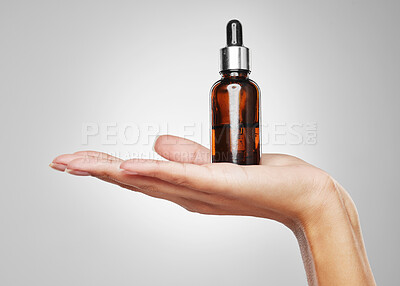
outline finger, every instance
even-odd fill
[[[193,141],[179,137],[170,135],[162,135],[155,140],[154,148],[157,153],[168,160],[173,161],[185,163],[198,164],[198,165],[210,163],[210,151],[205,147]]]
[[[226,200],[215,203],[221,209],[231,209],[231,214],[239,214],[235,212],[240,208],[231,207],[234,205],[238,207],[239,202],[244,202],[248,205],[252,205],[244,213],[250,214],[258,209],[264,209],[263,213],[267,217],[272,217],[273,212],[277,213],[284,209],[287,202],[291,197],[289,190],[292,182],[290,174],[281,173],[284,167],[270,166],[241,166],[229,163],[225,163],[198,165],[168,161],[146,160],[129,160],[121,163],[120,168],[138,175],[153,177],[158,178],[169,183],[208,193],[213,196],[222,197]],[[288,176],[288,181],[282,184],[282,177]]]
[[[80,155],[70,154],[64,154],[59,156],[58,156],[51,162],[49,166],[54,169],[60,171],[65,171],[66,168],[68,163],[71,161],[80,157]]]
[[[170,135],[162,135],[156,139],[154,146],[156,152],[163,157],[171,161],[186,163],[197,164],[199,165],[211,163],[210,153],[209,149],[193,141],[179,137]],[[274,165],[279,166],[293,164],[307,164],[304,161],[294,156],[282,154],[263,154],[261,158],[261,165]]]
[[[67,166],[69,162],[78,158],[87,157],[91,156],[99,159],[116,160],[120,162],[123,160],[105,153],[94,151],[79,151],[72,154],[64,154],[57,157],[52,161],[49,166],[56,170],[63,171],[65,171]]]
[[[94,151],[90,151],[79,151],[74,153],[74,155],[82,156],[83,157],[90,157],[97,158],[100,160],[112,160],[120,162],[124,161],[123,160],[119,158],[113,156],[106,153]]]
[[[138,175],[134,176],[121,170],[119,167],[120,164],[118,160],[110,159],[99,159],[95,157],[85,157],[76,159],[70,162],[67,167],[67,172],[76,175],[89,175],[104,179],[111,179],[119,183],[148,191],[154,194],[163,194],[171,196],[178,196],[187,199],[193,199],[203,201],[205,201],[209,194],[204,193],[179,186],[170,183],[157,178]]]
[[[66,168],[66,165],[65,164],[53,163],[53,162],[49,164],[50,167],[58,171],[64,172]]]
[[[221,212],[216,205],[209,203],[216,201],[210,198],[209,199],[209,194],[203,193],[174,185],[156,178],[137,176],[133,176],[124,172],[119,169],[119,162],[115,158],[103,159],[89,156],[89,157],[75,159],[68,164],[67,171],[68,172],[75,175],[80,175],[87,174],[131,190],[140,192],[152,197],[168,200],[180,205],[188,210],[204,213],[214,213],[216,214]]]
[[[282,154],[262,154],[260,165],[279,166],[284,166],[296,164],[307,164],[306,162],[296,157],[290,155]]]
[[[186,187],[211,193],[230,191],[234,185],[237,184],[248,181],[247,175],[239,165],[224,163],[199,165],[169,161],[149,160],[133,159],[122,162],[120,168],[125,170],[131,173],[151,177],[155,177],[168,182]],[[237,189],[241,186],[236,185]]]
[[[173,184],[216,195],[224,196],[231,199],[240,199],[245,198],[250,199],[255,202],[262,199],[267,199],[273,206],[272,201],[282,198],[287,199],[289,188],[293,182],[293,172],[285,172],[286,167],[278,166],[241,166],[229,163],[223,163],[199,165],[168,161],[146,160],[141,160],[135,159],[122,162],[120,168],[139,175],[155,177]],[[298,171],[295,167],[293,171]],[[287,180],[283,179],[287,176]]]

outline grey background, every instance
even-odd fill
[[[53,171],[47,166],[56,155],[84,149],[92,149],[129,155],[136,151],[151,156],[152,144],[103,144],[97,136],[84,146],[81,131],[83,123],[135,122],[139,125],[169,123],[176,127],[188,121],[208,125],[208,89],[218,78],[218,51],[225,43],[224,29],[228,19],[239,18],[244,26],[244,42],[253,52],[253,71],[251,76],[262,88],[263,124],[271,122],[317,122],[318,144],[265,144],[263,152],[280,152],[296,155],[328,171],[348,190],[358,207],[368,254],[376,280],[381,285],[398,285],[400,280],[398,268],[399,246],[399,139],[400,43],[398,30],[400,20],[399,1],[50,1],[0,1],[1,148],[2,152],[0,207],[0,285],[306,285],[306,278],[296,240],[289,230],[274,222],[255,218],[204,216],[190,213],[168,202],[153,199],[89,178],[79,178]],[[172,134],[183,135],[177,128]],[[201,141],[208,142],[207,135]]]

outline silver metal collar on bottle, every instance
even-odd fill
[[[239,70],[244,70],[251,71],[251,65],[250,52],[248,48],[243,46],[228,46],[220,49],[220,71]]]

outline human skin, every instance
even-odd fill
[[[194,142],[174,136],[166,135],[157,138],[154,147],[155,151],[168,161],[134,159],[126,161],[103,153],[92,151],[84,151],[58,156],[50,165],[53,169],[80,176],[91,176],[154,197],[169,200],[193,212],[217,215],[239,215],[252,216],[270,219],[280,222],[292,230],[298,241],[306,272],[309,285],[376,285],[365,250],[357,210],[349,194],[327,173],[293,156],[277,154],[263,154],[260,165],[248,166],[241,166],[229,163],[210,163],[210,154],[208,149]]]

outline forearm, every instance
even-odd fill
[[[347,193],[339,186],[337,186],[336,195],[329,198],[329,202],[325,203],[323,208],[305,221],[300,222],[293,230],[299,242],[301,251],[307,274],[307,278],[310,285],[342,285],[375,285],[374,279],[367,258],[359,224],[358,216],[355,207]]]

